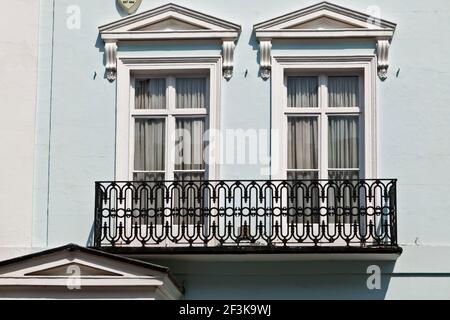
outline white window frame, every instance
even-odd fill
[[[151,117],[156,117],[167,114],[167,110],[134,110],[135,97],[134,82],[135,74],[142,75],[146,78],[162,74],[167,75],[171,74],[176,75],[197,73],[201,72],[209,79],[209,102],[208,117],[209,127],[204,129],[214,133],[220,129],[220,92],[222,75],[221,56],[210,56],[207,57],[118,57],[117,78],[117,107],[116,130],[116,158],[115,177],[117,181],[127,181],[132,180],[134,165],[134,116],[143,113]],[[220,139],[211,133],[208,140],[208,162],[206,168],[207,175],[206,180],[216,180],[219,176],[219,165],[216,159],[220,159],[219,148]],[[192,114],[191,110],[180,110],[172,112],[187,116],[194,116],[202,113],[207,114],[204,110]],[[167,144],[166,153],[170,158],[174,158],[174,147]],[[174,173],[167,166],[170,160],[166,158],[166,166],[165,170]],[[170,130],[166,123],[166,131]],[[165,142],[169,142],[167,135]]]
[[[363,86],[362,97],[360,104],[363,114],[360,118],[360,135],[363,127],[363,134],[359,140],[361,157],[364,161],[360,165],[360,175],[366,179],[373,179],[377,177],[377,161],[376,83],[377,68],[375,56],[316,56],[310,57],[288,56],[273,56],[272,61],[272,130],[278,134],[272,134],[272,179],[279,180],[287,180],[287,146],[288,136],[286,112],[301,116],[311,112],[318,115],[319,110],[288,110],[287,101],[286,74],[321,74],[334,75],[343,74],[352,75],[360,74]],[[328,180],[328,168],[322,169],[328,164],[327,147],[323,145],[322,135],[328,133],[323,124],[324,120],[322,116],[322,126],[319,121],[319,131],[321,148],[319,152],[320,178]],[[345,110],[333,108],[329,108],[320,112],[338,112],[343,115],[347,112],[355,113],[360,110]],[[322,99],[328,99],[327,90],[322,90]]]

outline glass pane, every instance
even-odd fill
[[[346,168],[356,169],[359,168],[359,117],[336,116],[336,117],[329,117],[329,125],[328,129],[329,133],[328,149],[328,167],[333,169]]]
[[[204,204],[204,196],[203,192],[200,192],[201,181],[205,179],[205,172],[177,172],[175,175],[175,180],[181,182],[174,190],[172,200],[172,205],[174,216],[174,224],[184,224],[186,225],[190,224],[197,225],[203,221],[202,216]]]
[[[288,77],[287,83],[288,97],[288,108],[318,108],[318,77]]]
[[[359,180],[360,178],[360,176],[359,171],[347,170],[348,171],[329,170],[329,179],[332,180]]]
[[[166,81],[163,77],[162,79],[154,79],[140,80],[136,80],[135,97],[135,109],[166,109]]]
[[[290,171],[287,175],[288,180],[291,180],[290,184],[294,189],[294,197],[290,199],[288,212],[289,214],[288,224],[309,223],[318,223],[320,220],[320,209],[319,194],[320,190],[317,186],[319,182],[310,180],[316,180],[319,178],[318,171],[302,172],[296,172]],[[297,184],[293,181],[298,181],[302,184]]]
[[[176,170],[202,170],[205,168],[204,153],[205,146],[204,139],[204,119],[180,118],[176,120],[175,169]]]
[[[205,172],[177,172],[174,174],[176,182],[177,181],[201,181],[205,179]]]
[[[144,182],[163,181],[165,180],[165,173],[163,172],[156,172],[158,173],[152,172],[135,172],[133,175],[133,181],[137,181],[137,182],[141,181]]]
[[[163,223],[164,217],[164,207],[166,198],[164,184],[158,184],[157,181],[162,181],[166,178],[164,173],[143,172],[134,172],[133,177],[135,190],[134,193],[134,198],[132,202],[132,206],[133,224],[160,225]],[[146,182],[144,183],[138,183],[140,182]]]
[[[176,109],[197,108],[207,108],[207,83],[206,78],[176,78]]]
[[[318,121],[317,117],[290,117],[288,120],[288,169],[318,169]]]
[[[300,181],[307,180],[316,180],[319,178],[318,175],[318,171],[288,171],[287,175],[287,179],[290,180]]]
[[[164,119],[136,119],[135,124],[135,154],[134,165],[136,171],[165,171],[165,123]]]
[[[329,170],[329,180],[337,180],[332,183],[330,183],[326,192],[327,194],[327,199],[328,223],[344,223],[359,224],[359,221],[361,213],[359,209],[363,204],[363,199],[360,197],[358,188],[355,190],[359,177],[359,171],[341,171]]]
[[[330,107],[359,107],[359,77],[355,76],[351,77],[347,76],[347,77],[328,77],[328,83],[329,101]]]

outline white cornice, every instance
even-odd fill
[[[343,7],[327,2],[322,2],[315,5],[265,21],[254,25],[254,30],[286,28],[286,25],[293,24],[298,24],[298,21],[305,21],[319,13],[321,15],[325,12],[327,12],[334,16],[340,16],[345,20],[351,22],[351,24],[358,25],[362,27],[368,27],[371,25],[376,25],[376,27],[383,29],[395,29],[397,24],[378,18],[375,24],[374,18],[367,14],[356,11]]]
[[[167,15],[174,16],[172,15],[182,16],[186,19],[193,21],[195,20],[197,25],[203,26],[207,26],[212,29],[232,30],[239,33],[241,29],[240,26],[231,22],[186,8],[175,4],[169,4],[135,15],[127,17],[111,23],[109,23],[99,27],[100,32],[117,30],[121,28],[136,24],[147,25],[150,23],[160,21],[161,16]]]
[[[141,43],[147,43],[152,41],[167,40],[217,40],[222,42],[222,54],[224,62],[223,64],[224,68],[223,72],[225,79],[230,80],[233,71],[233,67],[235,42],[239,36],[241,29],[239,25],[208,15],[173,4],[168,4],[133,16],[127,17],[111,23],[99,27],[100,35],[105,42],[106,70],[107,80],[114,81],[116,77],[117,59],[117,50],[121,43],[127,41],[138,41]],[[157,30],[148,27],[171,19],[179,21],[188,26],[191,25],[193,29],[177,29],[176,24],[173,28]]]
[[[267,53],[270,52],[271,42],[277,39],[322,39],[326,41],[329,39],[347,39],[351,38],[366,39],[373,39],[377,44],[378,67],[380,79],[385,80],[387,75],[389,46],[396,28],[396,24],[382,19],[378,19],[364,13],[359,12],[326,2],[324,2],[278,17],[254,25],[254,30],[257,38],[260,43],[260,60],[261,78],[266,79],[270,78],[271,61],[267,57]],[[328,19],[332,24],[322,28],[310,28],[311,22],[320,21],[320,19]]]

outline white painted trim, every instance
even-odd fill
[[[131,156],[133,147],[131,141],[132,134],[131,117],[131,108],[133,101],[133,95],[131,83],[132,79],[131,72],[156,72],[175,73],[181,71],[187,71],[204,70],[208,72],[210,89],[209,90],[210,101],[209,106],[209,113],[210,131],[220,130],[221,83],[222,60],[220,56],[209,56],[207,57],[119,57],[118,62],[117,95],[116,144],[116,172],[115,177],[117,181],[129,180],[131,172],[130,171],[132,161]],[[219,162],[213,159],[220,159],[220,139],[214,139],[214,137],[210,137],[209,146],[209,150],[208,179],[216,181],[219,177]],[[164,114],[165,110],[154,110],[155,116]],[[180,111],[181,114],[190,111]]]
[[[336,29],[334,30],[286,30],[278,31],[280,30],[266,31],[257,31],[255,36],[259,39],[293,39],[328,38],[383,38],[390,39],[393,35],[393,31],[377,30],[364,30],[342,29]]]
[[[158,22],[171,16],[175,16],[179,19],[200,26],[210,29],[214,28],[219,29],[240,31],[240,26],[225,20],[202,13],[174,4],[168,4],[144,12],[137,15],[130,16],[108,24],[99,27],[100,32],[116,30],[122,30],[127,28],[127,26],[131,26],[135,28]]]
[[[281,132],[271,138],[278,137],[279,141],[272,141],[272,179],[281,180],[286,178],[285,174],[287,166],[287,127],[285,123],[286,116],[284,107],[286,98],[285,81],[285,76],[286,72],[299,71],[304,70],[309,71],[314,70],[318,73],[323,72],[332,72],[336,70],[344,70],[349,72],[352,70],[362,72],[364,81],[364,103],[361,107],[364,113],[364,142],[360,144],[364,146],[364,163],[360,168],[367,179],[372,179],[377,178],[377,161],[376,90],[376,56],[339,56],[315,57],[275,56],[272,60],[273,75],[272,80],[272,129]],[[325,156],[321,151],[322,156]]]
[[[389,64],[388,60],[389,46],[394,34],[396,28],[396,24],[382,19],[376,19],[366,14],[342,7],[327,2],[323,2],[318,4],[254,25],[254,30],[257,38],[260,43],[260,61],[261,77],[265,80],[269,78],[271,66],[266,56],[271,42],[278,39],[319,39],[332,41],[336,39],[348,39],[352,38],[363,39],[370,39],[377,43],[377,52],[379,76],[384,81],[387,77],[387,71]],[[322,29],[288,29],[300,24],[322,18],[326,17],[352,26],[348,28],[341,27]]]
[[[123,42],[137,41],[142,44],[154,41],[167,40],[178,40],[197,41],[198,39],[217,40],[222,41],[223,71],[224,77],[228,80],[232,78],[234,63],[234,56],[235,42],[239,36],[241,29],[239,25],[173,4],[168,4],[142,13],[137,15],[127,17],[100,27],[99,26],[100,36],[105,41],[106,71],[107,79],[111,82],[115,80],[116,64],[115,60],[117,55],[118,47]],[[163,21],[168,19],[176,19],[194,25],[201,29],[185,30],[146,30],[142,31],[141,29],[149,25]]]
[[[256,24],[254,29],[284,29],[324,16],[329,17],[342,22],[362,28],[389,29],[395,29],[396,25],[395,23],[380,19],[376,21],[369,15],[327,2],[321,2],[321,3],[308,7]]]
[[[113,292],[122,299],[132,296],[144,289],[156,299],[181,299],[182,293],[171,278],[168,269],[154,270],[149,267],[141,266],[94,254],[77,251],[62,250],[57,252],[50,253],[6,265],[0,267],[0,292],[4,293],[3,298],[8,296],[8,289],[13,288],[20,288],[24,298],[29,290],[38,291],[43,298],[50,290],[56,297],[71,297],[76,298],[83,297],[84,291],[80,290],[69,290],[68,285],[80,285],[81,289],[102,288],[109,293]],[[98,270],[99,274],[83,274],[83,271],[78,275],[68,271],[67,276],[57,273],[53,275],[48,271],[55,268],[68,266],[72,264],[86,266]],[[31,275],[44,271],[49,272],[49,275]],[[100,271],[105,271],[115,275],[102,275]]]
[[[129,41],[138,40],[145,40],[149,41],[171,39],[187,39],[191,40],[196,39],[236,39],[238,34],[232,31],[216,31],[212,30],[192,31],[179,30],[177,31],[155,32],[150,31],[118,32],[103,32],[101,36],[103,40]]]

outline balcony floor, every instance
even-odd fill
[[[353,246],[347,247],[319,246],[288,247],[276,246],[271,247],[263,246],[235,246],[213,247],[136,247],[119,246],[115,247],[102,247],[100,250],[110,253],[135,257],[136,258],[160,258],[185,260],[202,260],[229,261],[238,260],[261,261],[265,260],[269,261],[278,260],[357,260],[390,261],[395,260],[401,255],[403,251],[401,247],[357,247]]]

